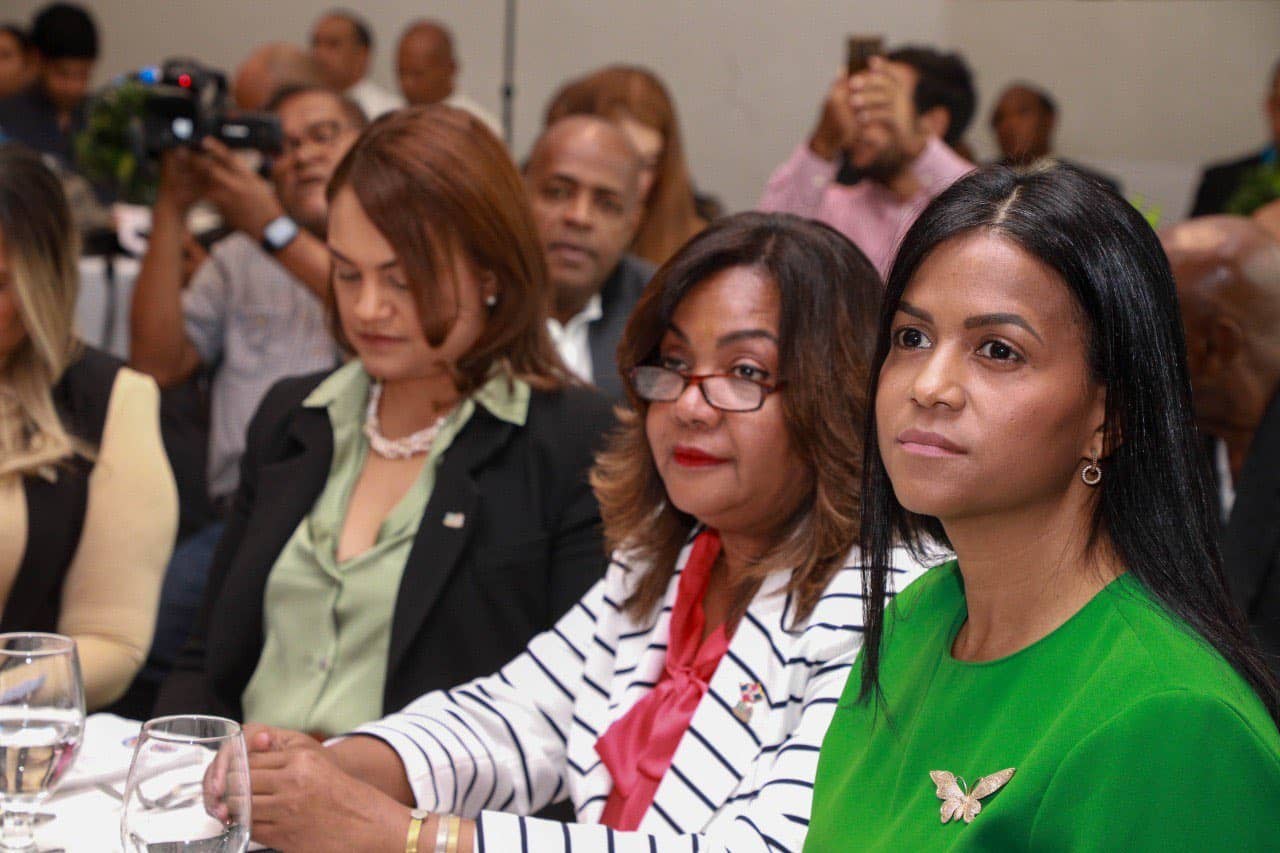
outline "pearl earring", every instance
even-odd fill
[[[491,308],[495,306],[498,300],[496,295],[492,295],[487,296],[484,301],[486,306]]]

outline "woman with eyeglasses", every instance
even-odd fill
[[[614,559],[605,577],[555,626],[494,675],[425,697],[327,747],[283,730],[249,726],[255,839],[284,850],[648,850],[799,849],[806,830],[817,749],[862,638],[859,619],[849,617],[862,589],[854,546],[860,512],[857,492],[868,344],[881,286],[873,267],[853,245],[829,227],[790,216],[749,213],[722,220],[694,239],[657,273],[631,317],[618,352],[633,406],[591,474]],[[580,823],[564,824],[527,816],[568,798]],[[906,562],[896,583],[906,583],[916,567]],[[223,808],[210,789],[211,810]]]
[[[959,181],[926,209],[905,237],[889,278],[875,356],[863,491],[863,552],[868,570],[866,642],[822,746],[807,851],[1264,851],[1280,843],[1280,702],[1275,681],[1226,589],[1216,544],[1218,522],[1192,417],[1182,332],[1173,279],[1157,237],[1131,204],[1068,166],[1022,173],[995,166]],[[957,558],[937,566],[880,611],[892,544],[948,542]]]

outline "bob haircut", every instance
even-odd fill
[[[631,247],[635,253],[659,265],[665,262],[691,237],[706,225],[697,214],[692,183],[685,158],[679,125],[673,100],[664,84],[653,72],[641,67],[615,65],[605,67],[565,85],[554,97],[546,112],[545,126],[549,127],[563,117],[574,114],[596,115],[615,121],[628,117],[658,132],[663,138],[663,148],[645,202],[645,213]]]
[[[56,410],[51,391],[81,350],[73,331],[78,285],[79,240],[61,184],[36,154],[15,143],[0,145],[0,241],[5,253],[10,287],[26,337],[7,357],[0,357],[0,478],[38,473],[76,453],[89,456],[90,450],[68,432]]]
[[[618,366],[625,377],[634,366],[653,362],[679,302],[693,289],[721,271],[741,267],[756,270],[776,285],[780,303],[779,378],[788,434],[806,470],[794,473],[814,481],[808,496],[790,518],[779,518],[772,547],[738,590],[739,603],[754,592],[760,579],[776,569],[795,570],[788,589],[796,595],[798,620],[808,616],[833,573],[841,568],[856,540],[860,501],[856,490],[862,458],[860,431],[869,410],[863,393],[881,284],[875,268],[850,241],[826,225],[787,214],[742,213],[718,221],[687,244],[653,278],[634,309],[618,347]],[[643,560],[649,567],[626,606],[637,619],[651,615],[665,593],[679,553],[697,521],[668,502],[644,427],[649,404],[627,386],[633,411],[620,411],[620,423],[590,476],[599,502],[608,546]]]
[[[1100,183],[1065,166],[1024,172],[990,166],[961,179],[931,203],[906,234],[888,279],[872,369],[869,399],[875,400],[879,373],[889,351],[891,323],[904,292],[926,258],[945,241],[979,230],[1008,241],[1055,270],[1072,294],[1084,332],[1091,376],[1106,387],[1104,479],[1097,487],[1089,545],[1107,541],[1136,579],[1169,611],[1216,649],[1254,688],[1275,719],[1278,709],[1276,685],[1227,591],[1216,542],[1216,522],[1208,484],[1208,474],[1192,419],[1183,334],[1172,273],[1155,233],[1133,207]],[[866,428],[861,545],[864,551],[865,625],[860,700],[878,691],[878,669],[887,571],[892,545],[899,539],[921,557],[931,542],[947,542],[939,520],[911,513],[898,502],[878,449],[875,418],[868,419]]]
[[[479,339],[456,364],[455,383],[464,395],[481,386],[499,363],[534,387],[548,391],[572,382],[552,343],[545,322],[552,295],[543,256],[522,181],[503,146],[485,125],[467,112],[440,104],[396,110],[368,126],[339,164],[326,190],[330,203],[346,186],[351,188],[367,216],[393,247],[417,301],[426,338],[436,346],[445,338],[455,318],[441,314],[440,287],[453,285],[450,260],[459,250],[472,263],[497,277],[498,297]],[[334,311],[336,338],[350,350]]]

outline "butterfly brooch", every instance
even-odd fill
[[[945,824],[954,819],[963,819],[966,824],[971,823],[982,809],[981,800],[1001,789],[1015,774],[1016,768],[1007,768],[979,779],[970,791],[964,780],[947,771],[930,771],[930,777],[935,784],[937,797],[943,801],[940,810],[942,823]]]

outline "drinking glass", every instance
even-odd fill
[[[85,717],[83,687],[75,641],[53,633],[0,633],[0,806],[4,807],[0,826],[0,852],[29,853],[36,850],[33,834],[33,814],[73,763],[81,743]]]
[[[246,746],[240,726],[232,720],[214,716],[181,715],[154,719],[144,724],[136,746],[125,789],[120,831],[122,847],[131,853],[244,853],[250,838],[250,791]]]

